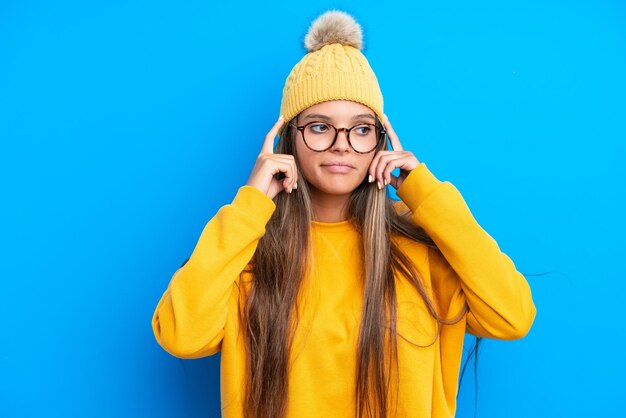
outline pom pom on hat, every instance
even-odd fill
[[[337,10],[331,10],[324,13],[312,22],[304,39],[304,46],[310,52],[316,51],[329,44],[336,43],[352,46],[361,51],[363,42],[362,29],[352,16],[344,12]]]

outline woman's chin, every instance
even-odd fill
[[[335,179],[331,181],[326,181],[322,183],[315,184],[314,187],[320,192],[330,195],[344,195],[352,193],[359,185],[361,182],[355,179],[348,179]]]

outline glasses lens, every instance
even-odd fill
[[[352,145],[356,151],[361,152],[368,152],[372,150],[376,147],[380,133],[379,129],[373,125],[365,124],[355,126],[350,132],[350,140]]]
[[[309,147],[314,150],[321,151],[329,148],[334,140],[336,131],[331,125],[320,122],[308,124],[303,131],[304,139]],[[352,128],[350,132],[350,141],[354,149],[358,152],[370,152],[376,147],[380,134],[379,128],[368,124],[362,124]]]
[[[314,150],[321,151],[327,149],[331,144],[335,135],[335,131],[332,126],[320,122],[318,123],[312,123],[306,126],[303,131],[304,139],[309,147]]]

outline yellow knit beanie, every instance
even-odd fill
[[[324,13],[312,22],[304,39],[304,45],[308,52],[293,68],[287,78],[283,91],[280,114],[284,115],[285,122],[279,131],[279,135],[290,120],[308,107],[325,101],[336,100],[350,100],[364,104],[374,111],[380,120],[384,121],[383,108],[383,97],[376,77],[366,58],[361,52],[363,43],[361,26],[347,13],[336,10],[331,10]]]

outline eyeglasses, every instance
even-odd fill
[[[322,152],[331,148],[335,143],[337,139],[339,131],[344,131],[347,137],[348,143],[355,152],[362,154],[366,154],[374,151],[385,137],[386,130],[374,124],[364,123],[359,124],[350,128],[337,128],[329,123],[313,121],[302,126],[298,126],[291,122],[288,124],[299,130],[302,134],[305,145],[314,152]]]

